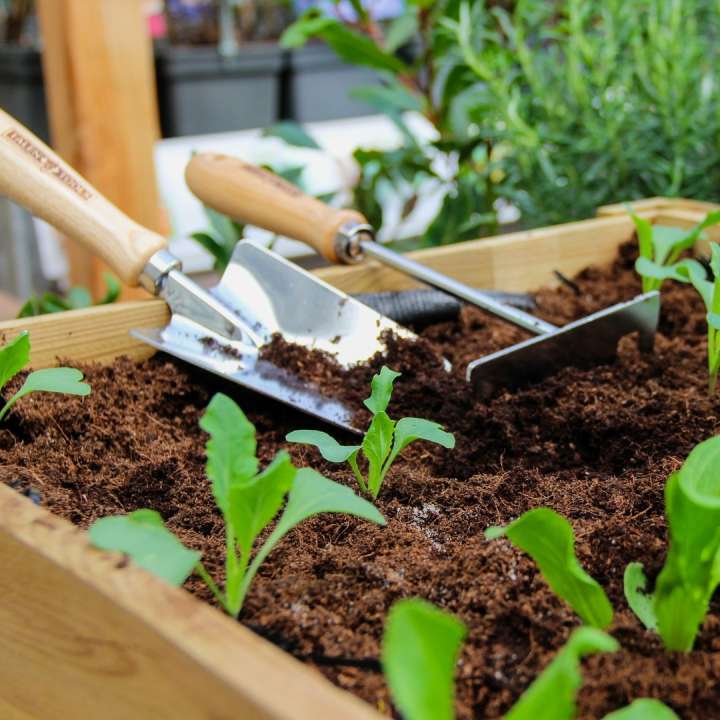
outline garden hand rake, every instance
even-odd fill
[[[607,361],[615,355],[619,339],[634,331],[639,331],[641,347],[651,349],[659,315],[659,296],[657,292],[646,293],[626,302],[617,304],[559,328],[527,313],[497,301],[484,293],[391,250],[374,241],[373,229],[361,214],[353,210],[332,208],[302,192],[298,188],[272,173],[232,157],[214,154],[198,154],[192,158],[186,169],[186,180],[191,190],[207,206],[236,219],[306,243],[331,262],[355,263],[367,256],[474,305],[533,333],[535,337],[474,361],[467,367],[467,378],[481,395],[488,395],[499,387],[537,380],[564,366],[593,364]]]
[[[74,171],[26,128],[0,109],[0,192],[94,251],[130,286],[138,283],[167,302],[172,318],[166,327],[130,331],[134,336],[158,349],[246,387],[354,432],[362,432],[352,424],[356,409],[328,396],[305,379],[262,358],[261,349],[279,332],[290,342],[331,352],[343,364],[361,363],[385,348],[380,336],[386,331],[414,339],[413,334],[364,305],[267,250],[244,241],[236,247],[230,264],[216,287],[203,289],[181,272],[179,260],[166,250],[167,239],[131,220]]]

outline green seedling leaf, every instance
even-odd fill
[[[250,553],[255,539],[276,515],[282,505],[286,495],[291,488],[296,471],[287,453],[281,451],[264,471],[250,479],[232,482],[229,492],[229,517],[237,541],[243,553]]]
[[[653,606],[654,599],[652,595],[647,592],[647,582],[642,563],[634,562],[627,565],[624,575],[624,593],[630,607],[643,624],[649,630],[657,630],[657,620]]]
[[[635,263],[635,269],[638,274],[645,278],[650,278],[662,280],[669,279],[675,280],[681,282],[688,282],[688,273],[683,271],[683,266],[680,264],[669,266],[659,264],[644,257],[638,257]]]
[[[424,440],[438,444],[448,449],[453,449],[455,445],[455,439],[453,434],[445,431],[440,424],[425,419],[409,417],[400,419],[395,426],[395,434],[392,452],[394,457],[406,447],[417,440]]]
[[[28,331],[23,331],[0,349],[0,389],[29,363],[30,357],[30,343]]]
[[[605,716],[604,720],[679,720],[678,716],[665,704],[655,699],[644,698],[636,700],[626,707],[611,713]]]
[[[373,377],[371,383],[371,396],[363,402],[364,404],[374,415],[386,411],[388,405],[392,394],[394,381],[402,374],[383,366],[380,372]]]
[[[387,471],[384,466],[392,447],[395,424],[383,410],[374,415],[370,426],[367,431],[362,443],[362,449],[368,461],[368,475],[367,486],[373,497],[377,497],[381,484]]]
[[[486,539],[494,539],[504,535],[517,547],[531,556],[545,579],[556,594],[567,602],[586,623],[594,627],[601,628],[608,626],[612,620],[613,612],[611,604],[602,588],[581,566],[574,553],[574,534],[571,526],[565,518],[549,508],[538,508],[525,513],[519,518],[505,527],[490,527],[485,532]]]
[[[639,250],[640,256],[649,260],[654,258],[652,238],[653,230],[653,226],[647,219],[639,217],[628,207],[632,219],[635,225],[638,238]]]
[[[274,529],[257,553],[242,583],[242,601],[258,569],[266,557],[284,536],[299,524],[313,516],[324,513],[344,513],[368,520],[380,525],[385,525],[386,521],[374,505],[353,493],[349,488],[326,478],[312,469],[303,468],[297,471],[288,499],[287,504]]]
[[[307,430],[292,431],[285,437],[288,442],[311,445],[316,447],[324,459],[335,463],[346,462],[348,458],[359,450],[361,446],[347,446],[341,445],[331,436],[323,431]]]
[[[405,599],[395,603],[388,614],[382,644],[382,661],[383,669],[394,703],[406,720],[451,720],[455,717],[454,708],[454,676],[461,646],[467,632],[463,623],[424,600],[416,599]]]
[[[666,483],[665,492],[666,515],[669,528],[670,545],[665,564],[658,577],[654,595],[654,610],[657,617],[658,630],[666,647],[671,650],[687,651],[691,650],[700,626],[708,610],[710,600],[720,581],[720,435],[698,444],[691,452],[678,472],[673,473]]]
[[[276,137],[293,146],[314,149],[321,149],[321,147],[315,140],[300,124],[292,121],[282,121],[272,125],[264,130],[262,134],[265,137]]]
[[[129,556],[140,566],[171,584],[177,586],[182,585],[189,576],[200,559],[201,554],[186,547],[166,528],[160,515],[153,510],[141,509],[125,515],[101,518],[93,523],[89,530],[90,541],[97,547],[106,550],[123,552]]]
[[[618,642],[602,631],[589,627],[581,627],[574,630],[566,644],[542,673],[530,686],[506,716],[504,720],[571,720],[576,717],[576,695],[582,683],[580,661],[583,657],[600,652],[616,652],[619,648]]]
[[[223,515],[228,513],[230,488],[234,485],[249,481],[258,471],[258,463],[256,449],[255,428],[235,402],[222,393],[216,393],[200,421],[200,427],[211,436],[206,445],[207,459],[206,472],[211,481],[215,500]]]
[[[694,238],[685,229],[669,226],[653,225],[652,240],[654,252],[654,259],[658,264],[662,264],[676,256],[683,250],[691,248],[694,243]]]

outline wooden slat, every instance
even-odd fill
[[[2,703],[11,709],[10,717],[55,720],[61,718],[123,720],[130,718],[161,720],[273,720],[379,720],[371,707],[334,687],[320,675],[218,611],[124,561],[123,557],[100,552],[89,547],[84,533],[0,484],[0,557],[2,561],[0,585],[0,670]]]
[[[60,315],[46,315],[33,318],[0,322],[0,338],[8,340],[22,330],[30,331],[31,349],[31,366],[37,368],[55,365],[58,357],[80,362],[89,361],[108,362],[117,357],[126,355],[140,361],[155,353],[151,347],[132,338],[129,334],[131,328],[161,327],[169,321],[169,313],[164,301],[152,300],[120,303],[67,312]]]
[[[43,35],[43,68],[53,146],[62,157],[100,191],[133,219],[151,229],[163,231],[154,166],[154,143],[160,138],[151,43],[144,21],[141,0],[38,0],[38,13]],[[68,245],[73,281],[91,288],[96,296],[102,293],[102,262],[71,241]],[[144,290],[126,290],[124,297],[144,297]]]
[[[718,209],[719,204],[703,201],[681,198],[654,197],[635,201],[628,203],[636,212],[645,211],[671,211],[690,211],[701,213],[703,217],[709,212]],[[614,215],[627,215],[627,209],[626,202],[600,206],[597,211],[597,217],[603,217]]]

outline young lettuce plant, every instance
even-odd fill
[[[401,374],[384,366],[379,373],[373,377],[371,384],[371,396],[363,402],[374,416],[360,445],[341,445],[331,436],[323,431],[303,430],[290,432],[286,438],[288,442],[311,445],[316,447],[325,460],[336,463],[348,462],[361,490],[376,499],[384,480],[390,468],[402,450],[416,440],[426,440],[450,449],[455,446],[455,438],[437,423],[425,419],[410,417],[394,421],[385,413],[392,395],[393,383]],[[358,463],[358,456],[361,450],[367,461],[367,478],[363,476]]]
[[[199,425],[208,433],[206,473],[211,483],[215,501],[224,518],[226,543],[225,586],[222,590],[210,576],[200,559],[200,553],[187,548],[167,529],[158,513],[144,509],[125,515],[99,519],[90,528],[90,540],[99,548],[124,552],[141,566],[177,586],[181,585],[194,570],[202,578],[223,608],[234,617],[238,617],[250,586],[262,562],[285,535],[302,521],[321,513],[347,513],[384,526],[386,520],[372,504],[356,495],[348,488],[332,481],[309,468],[295,469],[287,452],[280,452],[265,470],[260,471],[256,450],[255,429],[239,407],[228,397],[220,393],[214,395]],[[279,512],[287,496],[285,507],[273,530],[251,558],[257,540]]]
[[[28,394],[35,392],[50,392],[81,396],[86,396],[92,391],[89,384],[82,382],[83,372],[73,368],[58,367],[39,370],[29,373],[20,389],[0,408],[0,421],[4,418],[17,401]],[[0,390],[18,373],[27,366],[30,360],[30,341],[28,332],[22,332],[0,349]]]
[[[507,526],[489,528],[484,532],[487,539],[494,539],[505,536],[518,548],[528,554],[537,564],[542,575],[556,594],[570,605],[586,624],[598,628],[605,628],[612,622],[613,609],[602,587],[583,569],[575,555],[573,530],[569,522],[561,515],[549,508],[536,508],[525,513]]]
[[[707,613],[710,600],[720,581],[720,435],[702,442],[693,449],[679,470],[671,475],[665,486],[665,503],[670,542],[666,561],[657,579],[654,592],[650,595],[646,591],[647,582],[642,564],[630,563],[625,574],[625,592],[629,605],[646,627],[659,633],[667,649],[687,652],[691,650],[700,627]]]
[[[639,255],[635,265],[636,272],[641,276],[643,292],[660,290],[664,280],[671,279],[688,282],[687,275],[677,273],[675,267],[683,251],[692,249],[705,229],[720,223],[720,211],[709,212],[703,220],[688,231],[681,228],[653,225],[646,219],[640,217],[628,208],[636,228],[639,248]]]
[[[393,701],[405,720],[451,720],[455,719],[454,700],[455,671],[462,643],[467,633],[465,625],[454,617],[421,599],[412,598],[398,601],[389,611],[382,643],[382,665]],[[582,683],[580,663],[583,657],[600,652],[616,652],[619,648],[617,641],[596,628],[582,627],[574,631],[566,644],[507,714],[504,720],[571,720],[576,717],[577,710],[575,698]],[[642,699],[607,716],[605,720],[677,720],[677,716],[658,700]]]

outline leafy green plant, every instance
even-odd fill
[[[493,232],[497,221],[495,209],[496,185],[502,178],[492,171],[493,149],[469,115],[478,83],[475,76],[462,62],[461,54],[451,34],[441,25],[442,18],[458,18],[457,0],[424,1],[409,0],[402,15],[385,26],[375,20],[371,10],[357,4],[355,19],[325,15],[317,8],[306,11],[283,35],[282,42],[286,47],[299,47],[312,38],[321,38],[346,62],[371,68],[381,77],[383,83],[354,89],[352,95],[386,116],[398,127],[403,145],[390,151],[360,148],[354,155],[361,171],[354,192],[354,204],[377,229],[383,224],[383,199],[390,193],[403,198],[402,220],[409,216],[421,195],[437,194],[441,201],[419,244],[424,246],[453,243]],[[434,130],[435,138],[428,142],[422,141],[410,128],[405,118],[406,112],[416,112],[423,116]]]
[[[321,513],[347,513],[384,526],[385,519],[372,504],[356,495],[348,488],[332,481],[309,468],[295,469],[287,453],[281,451],[264,470],[260,471],[256,450],[255,429],[239,407],[227,396],[219,393],[214,396],[200,422],[201,428],[208,432],[206,473],[211,483],[214,499],[224,519],[226,543],[225,586],[222,590],[210,576],[200,559],[200,554],[187,548],[167,529],[158,513],[144,509],[126,515],[98,519],[90,528],[90,540],[100,549],[124,551],[141,566],[175,585],[181,585],[194,570],[202,578],[223,608],[232,616],[237,617],[253,580],[263,561],[289,531],[308,518]],[[287,497],[285,507],[273,529],[252,556],[258,538],[278,514]]]
[[[661,289],[664,279],[674,279],[687,283],[688,277],[677,269],[676,265],[683,251],[692,249],[703,234],[704,230],[720,222],[720,211],[709,212],[706,217],[689,231],[681,228],[657,225],[653,225],[650,221],[637,215],[630,210],[631,216],[635,225],[638,239],[639,253],[635,268],[642,279],[643,292]]]
[[[386,412],[393,390],[393,383],[401,374],[384,367],[372,378],[371,395],[364,403],[373,416],[372,420],[360,445],[342,445],[326,432],[311,430],[300,430],[289,433],[286,438],[288,442],[311,445],[316,447],[324,459],[334,463],[348,462],[362,491],[376,499],[388,471],[401,452],[415,440],[426,440],[450,449],[455,445],[454,435],[443,430],[439,424],[428,420],[410,417],[394,422]],[[361,451],[367,462],[367,478],[361,471],[357,461]]]
[[[720,461],[720,437],[714,437],[699,444],[691,452],[679,470],[671,475],[665,486],[665,505],[669,531],[669,549],[664,566],[658,577],[652,594],[647,593],[646,579],[641,563],[630,563],[625,572],[625,592],[629,605],[648,629],[657,630],[668,650],[688,651],[692,649],[696,636],[708,610],[710,600],[720,581]]]
[[[83,373],[77,369],[62,367],[37,370],[28,374],[22,386],[0,409],[0,421],[4,418],[17,401],[29,394],[35,392],[48,392],[82,396],[88,395],[91,391],[90,385],[83,382]],[[0,349],[0,390],[4,387],[11,379],[27,366],[30,360],[30,342],[29,335],[25,330]]]
[[[17,318],[28,317],[86,308],[93,306],[91,294],[85,287],[75,286],[62,296],[55,293],[47,292],[40,296],[32,295],[22,306],[18,313]],[[105,295],[94,305],[104,305],[116,302],[120,295],[122,287],[117,278],[110,273],[105,272],[102,276],[105,284]]]
[[[520,208],[524,225],[544,225],[592,215],[596,207],[605,203],[651,196],[717,198],[720,175],[715,139],[720,129],[720,118],[716,111],[720,89],[715,77],[719,53],[720,16],[715,3],[704,0],[610,0],[600,3],[577,0],[516,0],[513,9],[490,8],[483,2],[461,2],[458,17],[441,18],[443,29],[452,32],[466,68],[471,69],[478,81],[470,92],[467,116],[487,142],[504,151],[495,164],[504,177],[496,192]]]
[[[602,587],[584,570],[575,556],[573,531],[569,522],[556,512],[548,508],[536,508],[525,513],[507,526],[488,528],[485,532],[486,539],[494,539],[505,536],[517,547],[531,556],[538,566],[543,576],[555,593],[569,604],[586,624],[599,628],[607,627],[612,621],[613,609]]]
[[[453,616],[420,599],[411,598],[397,601],[388,613],[382,644],[382,666],[393,701],[405,720],[453,720],[455,671],[463,641],[467,633],[465,625]],[[575,697],[582,683],[580,663],[583,657],[600,652],[616,652],[619,648],[617,641],[596,628],[582,627],[574,630],[565,645],[505,716],[506,720],[573,720],[577,712]],[[658,700],[641,699],[622,709],[606,716],[606,720],[677,720],[673,712]]]
[[[382,662],[383,670],[395,704],[406,720],[452,720],[454,716],[454,675],[461,647],[467,632],[465,625],[451,615],[418,598],[397,601],[389,611],[384,632],[382,646]]]

